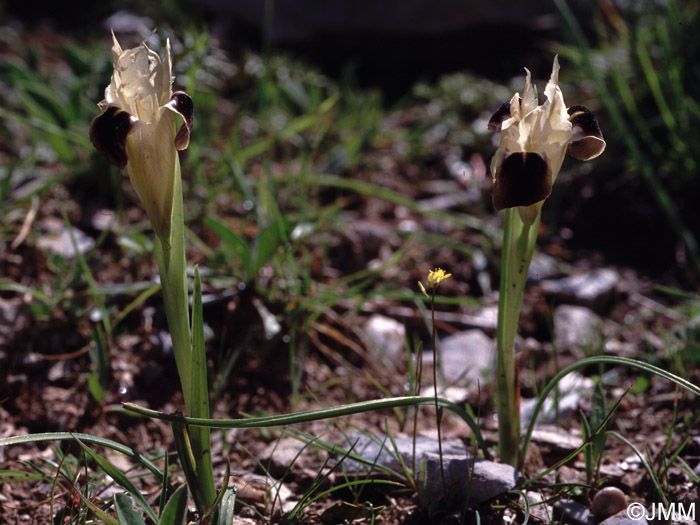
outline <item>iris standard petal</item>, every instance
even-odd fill
[[[511,117],[511,113],[510,109],[511,103],[510,101],[505,101],[499,108],[491,117],[488,123],[488,129],[493,132],[497,132],[501,131],[502,122]]]

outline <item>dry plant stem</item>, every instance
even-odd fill
[[[184,240],[184,221],[179,158],[174,165],[176,169],[173,202],[171,238],[169,243],[156,235],[154,244],[160,274],[164,303],[187,414],[192,417],[209,417],[208,403],[197,402],[202,396],[201,392],[193,392],[193,366],[196,361],[193,350],[190,328]],[[180,459],[186,472],[191,472],[195,480],[188,479],[188,484],[200,512],[206,511],[213,502],[216,496],[211,458],[209,429],[190,427],[188,431],[192,455],[181,455]],[[203,387],[199,381],[198,388],[206,388],[206,381]]]
[[[499,428],[499,449],[501,461],[517,468],[520,464],[520,398],[517,361],[514,346],[523,294],[530,262],[533,254],[540,217],[538,212],[531,224],[524,222],[517,208],[507,208],[505,219],[499,300],[497,340],[497,409]]]
[[[435,290],[434,287],[431,296],[431,311],[432,333],[433,368],[433,374],[434,392],[436,416],[436,421],[438,437],[438,447],[440,462],[440,468],[442,485],[443,489],[444,497],[447,498],[447,488],[444,470],[442,446],[441,433],[441,410],[438,403],[438,392],[437,371],[438,365],[436,343],[435,314],[434,302]]]

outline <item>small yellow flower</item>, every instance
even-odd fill
[[[595,116],[583,106],[573,106],[567,109],[558,83],[559,63],[555,55],[551,76],[544,92],[546,100],[539,106],[531,78],[530,71],[526,69],[526,81],[522,96],[517,93],[500,107],[491,118],[488,126],[491,131],[500,131],[500,145],[491,162],[491,168],[494,184],[492,199],[495,210],[517,207],[523,221],[531,224],[539,212],[545,199],[550,195],[566,154],[581,160],[589,160],[598,156],[604,151],[606,144]]]
[[[105,90],[105,99],[98,104],[103,113],[93,119],[90,128],[90,138],[96,149],[118,168],[126,168],[132,183],[144,206],[157,235],[167,241],[170,237],[173,194],[175,177],[179,172],[178,150],[187,149],[194,116],[192,100],[184,91],[172,92],[173,82],[169,40],[166,45],[166,52],[163,60],[143,43],[136,48],[123,50],[113,33],[113,55],[114,69],[110,84]],[[176,117],[181,118],[182,124],[176,129]]]
[[[445,280],[453,275],[450,273],[446,273],[442,268],[438,268],[429,271],[428,278],[428,287],[433,291]],[[423,284],[419,280],[418,284],[423,294],[427,297],[429,296]]]
[[[428,280],[428,284],[431,288],[435,288],[441,283],[448,278],[453,275],[450,273],[446,273],[442,268],[438,268],[429,271]]]

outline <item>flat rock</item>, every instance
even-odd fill
[[[487,331],[496,330],[497,328],[498,305],[496,304],[483,306],[481,307],[472,314],[467,317],[466,323],[476,328],[481,328]]]
[[[600,332],[602,323],[600,317],[587,307],[563,304],[555,308],[553,315],[553,324],[556,346],[558,350],[587,349],[594,345],[600,338]]]
[[[467,457],[462,442],[443,440],[442,453],[445,480],[449,488],[450,495],[455,496],[462,506],[467,499],[474,504],[488,500],[513,488],[521,474],[511,466],[482,459],[475,459]],[[400,456],[405,465],[411,468],[413,464],[413,439],[409,437],[395,438],[396,448],[388,438],[382,442],[365,435],[355,435],[350,438],[354,445],[352,452],[361,455],[374,465],[379,465],[399,472],[403,470],[397,456]],[[438,441],[421,436],[417,436],[415,448],[416,468],[426,474],[421,482],[420,495],[422,503],[428,507],[443,497],[443,492]],[[363,472],[368,474],[374,472],[372,465],[363,464],[347,458],[343,464],[344,471],[351,473]]]
[[[233,484],[237,489],[236,499],[253,506],[263,512],[270,513],[281,510],[284,514],[290,512],[295,506],[294,493],[280,481],[274,479],[268,476],[263,476],[245,471],[243,472],[233,472],[231,477]]]
[[[412,466],[414,457],[413,438],[409,437],[400,437],[394,438],[396,449],[388,438],[380,438],[374,439],[366,435],[352,435],[348,444],[343,447],[347,449],[352,448],[352,452],[365,458],[373,464],[379,465],[401,473],[402,469],[398,456],[408,467]],[[424,455],[432,453],[436,454],[440,451],[437,441],[421,436],[417,436],[415,447],[416,465]],[[371,472],[372,465],[364,464],[347,458],[343,464],[344,471],[352,473],[365,472]],[[442,449],[444,454],[465,455],[464,448],[461,442],[455,441],[454,442],[443,440]]]
[[[556,515],[561,516],[564,523],[568,523],[576,525],[594,525],[598,523],[598,521],[589,509],[580,503],[571,500],[565,499],[556,501],[553,506]],[[555,522],[559,522],[559,520],[555,520]]]
[[[438,358],[445,383],[461,383],[476,384],[477,381],[483,384],[490,382],[496,365],[496,345],[482,330],[472,329],[445,337],[440,341]],[[424,363],[432,363],[432,352],[427,350],[424,356]]]
[[[512,489],[516,484],[520,476],[519,472],[510,465],[498,463],[483,459],[468,458],[464,455],[457,455],[443,454],[442,461],[449,500],[458,502],[462,507],[465,503],[476,504],[489,500]],[[433,453],[427,453],[422,457],[424,464],[425,480],[421,485],[420,496],[421,502],[427,507],[443,498],[444,494],[440,464],[440,455]]]
[[[536,251],[535,250],[528,272],[527,280],[531,282],[536,283],[546,279],[551,279],[560,272],[559,264],[556,258],[546,254]]]
[[[580,436],[576,436],[557,426],[550,425],[539,426],[534,429],[531,435],[532,442],[536,443],[542,447],[561,453],[568,453],[578,448],[582,445],[582,440]]]
[[[551,424],[566,419],[572,415],[578,413],[579,408],[579,404],[582,398],[589,397],[592,393],[594,386],[593,380],[585,377],[575,372],[572,372],[561,379],[558,384],[558,408],[555,404],[553,392],[546,399],[538,416],[538,423],[543,424]],[[524,426],[528,424],[533,416],[537,398],[521,399],[521,424]]]
[[[71,237],[72,233],[77,249],[80,254],[84,254],[94,247],[95,241],[82,231],[74,227],[68,228],[63,221],[49,218],[41,222],[42,235],[38,238],[37,245],[41,248],[68,259],[74,258],[76,254]]]
[[[600,268],[591,271],[559,279],[550,279],[542,281],[540,285],[545,294],[553,297],[560,302],[586,306],[598,312],[604,311],[611,301],[616,286],[620,279],[620,275],[617,271],[607,268]]]
[[[30,326],[32,317],[31,308],[22,298],[15,298],[5,299],[0,296],[0,349],[8,348],[10,341]],[[0,358],[4,352],[0,350]]]
[[[298,439],[287,437],[269,443],[258,456],[258,460],[263,467],[274,476],[281,476],[289,470],[301,455],[307,454],[316,449]]]
[[[377,314],[373,314],[367,321],[364,328],[367,335],[374,342],[375,346],[381,355],[391,362],[395,362],[401,359],[405,359],[405,342],[406,332],[404,324],[392,318]]]
[[[644,514],[633,514],[633,517],[629,517],[627,509],[625,509],[601,522],[600,521],[600,525],[647,525],[648,523],[646,519],[646,511],[644,511]],[[636,516],[641,516],[637,519]]]

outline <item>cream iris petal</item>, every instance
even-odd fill
[[[130,180],[141,200],[157,235],[165,240],[169,239],[175,176],[178,162],[177,151],[187,148],[193,120],[193,106],[190,97],[184,92],[172,92],[172,72],[169,41],[163,60],[144,43],[135,48],[123,50],[113,34],[113,55],[114,69],[110,84],[105,91],[105,99],[98,104],[103,113],[94,119],[90,128],[90,137],[97,150],[111,162],[121,168],[126,167]],[[176,133],[176,121],[179,116],[183,121]]]

